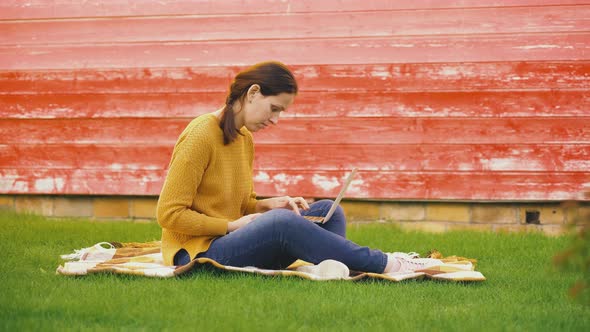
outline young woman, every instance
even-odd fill
[[[240,72],[232,83],[224,106],[217,111],[200,116],[193,120],[181,134],[174,148],[167,176],[157,205],[157,219],[162,228],[162,251],[165,263],[169,265],[183,265],[198,257],[207,257],[225,265],[236,266],[255,266],[261,268],[284,269],[298,259],[317,264],[328,259],[340,261],[353,270],[380,273],[411,271],[429,266],[428,260],[416,260],[402,253],[388,254],[355,244],[345,238],[346,221],[341,207],[326,224],[314,224],[301,216],[324,216],[333,202],[325,199],[309,205],[302,197],[281,197],[258,200],[253,190],[252,175],[253,171],[254,147],[251,133],[277,124],[281,113],[290,107],[298,91],[294,76],[283,64],[276,62],[264,62]]]

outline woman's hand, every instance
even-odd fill
[[[276,197],[262,200],[257,202],[256,210],[261,212],[279,208],[283,208],[290,209],[300,216],[300,209],[306,210],[310,207],[303,197],[299,197],[281,196],[283,197]]]
[[[262,213],[256,213],[252,214],[246,215],[232,222],[228,223],[228,233],[236,230],[248,224],[258,217]]]

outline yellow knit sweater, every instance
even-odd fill
[[[206,114],[193,119],[181,134],[174,148],[169,166],[169,170],[158,201],[157,210],[157,219],[162,229],[162,252],[165,265],[173,265],[173,256],[182,248],[188,251],[192,260],[199,253],[207,250],[214,239],[227,233],[228,223],[248,214],[254,213],[256,205],[256,195],[253,190],[252,177],[252,167],[254,152],[252,134],[245,128],[240,129],[243,135],[238,135],[235,141],[227,145],[223,145],[223,133],[219,125],[219,119],[213,114]]]

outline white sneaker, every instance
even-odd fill
[[[323,261],[316,265],[306,265],[298,267],[296,270],[300,272],[304,272],[313,275],[314,279],[321,280],[332,280],[345,279],[349,277],[350,273],[349,268],[344,264],[338,261],[329,259]]]
[[[398,271],[392,271],[392,273],[406,273],[415,272],[421,270],[426,269],[430,267],[444,265],[444,264],[441,260],[430,258],[419,258],[419,255],[415,253],[407,253],[396,252],[392,253],[386,253],[389,259],[395,260],[400,263],[400,267]]]
[[[392,253],[387,253],[385,254],[391,255],[395,257],[403,257],[409,259],[419,258],[420,256],[418,253],[414,252],[405,253],[401,252],[394,252]]]

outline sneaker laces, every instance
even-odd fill
[[[401,266],[400,265],[400,270],[397,272],[414,272],[417,270],[423,269],[428,267],[426,262],[420,262],[416,261],[413,259],[407,259],[402,257],[398,257],[397,259]]]
[[[414,252],[410,252],[406,253],[402,252],[395,252],[393,253],[388,253],[391,255],[395,257],[402,257],[410,259],[419,258],[420,256],[418,253]]]
[[[437,259],[423,258],[419,258],[418,254],[414,252],[408,253],[403,253],[395,252],[393,253],[389,253],[388,256],[393,259],[395,259],[399,262],[400,266],[399,270],[395,273],[401,273],[414,272],[417,270],[425,269],[433,266],[442,264],[442,261]]]

